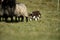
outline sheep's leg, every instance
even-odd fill
[[[15,18],[15,21],[17,21],[17,15]]]
[[[0,17],[0,22],[1,20],[1,15]]]
[[[7,21],[8,17],[6,14],[3,14],[2,19],[3,17],[3,21]]]
[[[4,7],[3,11],[3,15],[4,21],[7,21],[8,17],[6,13],[6,9]]]
[[[26,17],[26,22],[28,22],[28,17]]]
[[[24,17],[22,16],[20,16],[21,20],[22,23],[24,21]]]
[[[20,17],[18,17],[18,21],[20,21]]]
[[[13,16],[11,16],[11,22],[13,22]]]
[[[8,17],[5,17],[5,21],[7,21]]]
[[[4,15],[5,21],[9,20],[8,19],[8,17],[5,13]]]
[[[4,19],[4,16],[2,16],[2,21],[6,21]]]

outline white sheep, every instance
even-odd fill
[[[21,17],[22,17],[21,21],[23,21],[25,16],[26,18],[26,22],[28,22],[28,14],[26,5],[22,3],[17,3],[16,6],[15,13],[14,14],[15,16],[20,18]]]

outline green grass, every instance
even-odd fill
[[[28,1],[30,0],[16,0],[25,4],[26,4],[27,8],[28,8],[28,12],[34,11],[35,10],[39,10],[41,12],[42,16],[40,20],[36,21],[31,21],[27,22],[23,21],[25,22],[12,23],[0,22],[0,40],[60,40],[60,13],[56,10],[57,4],[55,3],[58,3],[54,1],[51,3],[49,3],[50,1],[47,2],[47,0],[46,1],[42,1],[42,0],[41,1],[37,0],[33,1],[35,0]],[[31,3],[31,1],[32,1],[32,2]],[[47,5],[47,3],[48,3],[48,4]],[[51,5],[51,6],[50,7],[50,5]]]

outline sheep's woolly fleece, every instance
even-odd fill
[[[27,8],[25,4],[19,3],[21,4],[16,4],[16,6],[15,15],[19,16],[22,15],[28,17]]]

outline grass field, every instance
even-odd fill
[[[32,21],[26,22],[24,21],[25,22],[20,22],[14,23],[16,22],[12,23],[0,22],[0,40],[60,40],[60,11],[57,11],[57,2],[58,1],[54,0],[52,2],[49,0],[42,0],[44,1],[40,0],[18,0],[16,1],[21,2],[25,4],[26,4],[27,8],[28,8],[28,12],[34,11],[35,10],[39,10],[40,11],[42,15],[41,19],[40,19],[37,21]]]

